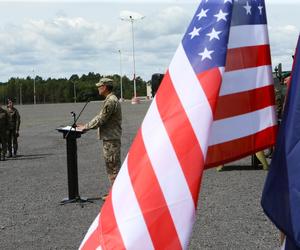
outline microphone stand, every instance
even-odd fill
[[[74,120],[72,125],[71,126],[70,130],[69,130],[65,136],[65,138],[67,138],[73,127],[74,128],[76,132],[76,127],[77,127],[76,123],[80,117],[82,113],[90,101],[90,98],[88,98],[85,104],[81,110],[78,116],[77,117],[76,119],[76,113],[72,111],[71,114],[72,115]]]

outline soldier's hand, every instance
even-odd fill
[[[16,137],[19,137],[19,131],[16,131]]]
[[[84,131],[86,131],[85,125],[81,124],[77,124],[76,128],[79,130]]]

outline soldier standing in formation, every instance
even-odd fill
[[[7,129],[8,137],[8,157],[12,157],[12,156],[16,157],[18,148],[18,143],[17,139],[19,135],[20,119],[20,115],[17,109],[14,107],[12,99],[8,99],[7,109],[8,115],[8,125]]]
[[[122,120],[121,106],[117,97],[112,93],[113,87],[113,80],[108,78],[102,78],[96,85],[98,89],[99,95],[105,97],[103,108],[100,110],[99,114],[94,117],[91,121],[84,125],[78,125],[78,128],[84,131],[98,128],[99,139],[103,141],[103,153],[106,166],[106,169],[111,186],[112,185],[120,169],[121,163],[120,159],[121,147],[121,136],[122,130],[121,126]],[[101,198],[104,200],[106,199],[107,195],[105,195]]]
[[[1,145],[0,154],[0,159],[1,161],[5,161],[5,157],[7,150],[7,133],[8,119],[8,115],[7,111],[2,108],[2,104],[0,101],[0,147]]]

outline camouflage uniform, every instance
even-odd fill
[[[280,85],[276,86],[275,87],[275,96],[276,112],[278,120],[279,124],[280,123],[282,116],[282,114],[284,106],[284,101],[286,93],[286,86]]]
[[[16,156],[18,148],[18,145],[17,138],[19,135],[20,120],[20,116],[18,111],[16,108],[12,107],[12,109],[9,109],[7,110],[8,114],[8,150],[10,158],[12,155],[12,148],[13,150],[14,156]]]
[[[5,156],[7,149],[7,132],[8,120],[8,116],[7,111],[3,109],[0,106],[0,140],[1,148],[0,152],[1,152],[0,156],[0,160],[5,160]]]
[[[103,153],[106,166],[106,170],[111,184],[113,183],[120,169],[121,163],[120,159],[121,139],[122,128],[121,127],[122,118],[121,107],[117,97],[113,93],[109,93],[104,101],[104,105],[99,114],[93,118],[90,122],[85,125],[85,129],[93,129],[98,128],[98,135],[100,140],[103,140]]]

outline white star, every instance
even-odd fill
[[[199,21],[202,17],[207,17],[206,13],[210,10],[209,9],[203,10],[205,9],[201,9],[201,11],[197,16]]]
[[[207,48],[205,48],[203,52],[198,54],[198,55],[202,56],[201,62],[202,61],[207,58],[211,60],[212,60],[211,55],[214,51],[213,50],[211,51],[207,50]]]
[[[260,12],[260,15],[262,15],[262,12],[263,6],[259,5],[258,8]]]
[[[244,6],[242,6],[246,9],[246,13],[247,15],[250,14],[251,16],[251,8],[252,8],[249,4],[247,0],[247,4]]]
[[[210,41],[214,39],[216,39],[220,40],[219,36],[218,35],[223,32],[221,31],[217,31],[213,28],[211,32],[212,33],[205,34],[211,38],[209,39]]]
[[[200,28],[197,29],[195,26],[193,30],[193,31],[188,34],[191,35],[191,39],[192,39],[196,36],[199,36],[199,31],[202,29]]]
[[[225,13],[220,9],[218,14],[213,15],[216,17],[217,17],[217,22],[219,22],[221,20],[227,21],[226,17],[228,14],[229,13]]]
[[[224,4],[228,2],[231,3],[232,3],[232,0],[224,0]]]

